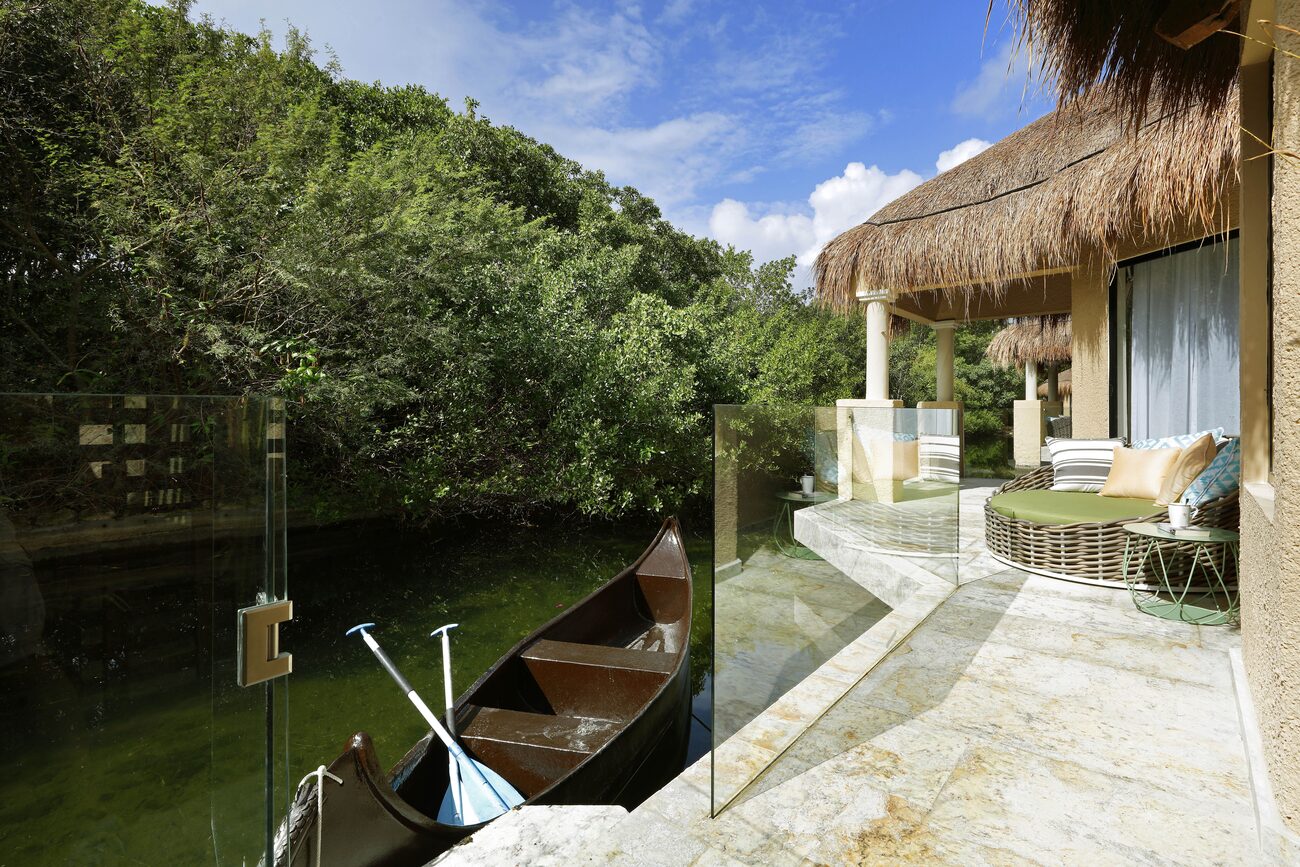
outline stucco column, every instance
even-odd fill
[[[869,400],[888,400],[888,367],[889,347],[888,334],[890,313],[887,300],[883,297],[873,297],[866,300],[866,380],[865,397]]]
[[[1072,327],[1072,424],[1074,436],[1082,438],[1104,438],[1110,435],[1110,393],[1109,289],[1111,266],[1105,262],[1086,265],[1071,273]]]
[[[952,401],[954,397],[954,331],[956,323],[950,320],[937,322],[932,325],[936,338],[936,400],[940,402]]]
[[[1058,364],[1055,362],[1048,364],[1047,375],[1047,402],[1054,403],[1058,402],[1059,398]]]
[[[1038,399],[1037,365],[1036,361],[1030,360],[1025,362],[1024,366],[1025,376],[1024,400],[1029,401],[1034,401]]]

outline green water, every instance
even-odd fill
[[[150,649],[147,666],[135,644],[105,660],[88,660],[68,648],[110,645],[116,619],[155,616],[223,642],[228,636],[204,622],[202,563],[161,554],[36,567],[38,584],[52,586],[52,568],[62,582],[112,586],[119,572],[160,574],[147,591],[102,593],[87,605],[47,593],[44,642],[39,653],[0,669],[4,706],[0,711],[10,746],[0,761],[0,865],[145,864],[255,863],[260,840],[265,738],[265,693],[224,686],[233,679],[229,648],[205,651],[202,640]],[[450,621],[461,624],[453,633],[453,678],[458,693],[523,636],[597,587],[641,552],[657,528],[648,523],[629,527],[589,527],[571,531],[496,529],[449,540],[370,526],[291,536],[288,581],[296,618],[281,631],[282,648],[294,654],[294,672],[287,682],[287,705],[276,708],[288,731],[288,763],[279,776],[291,782],[336,756],[354,731],[370,732],[384,766],[394,763],[426,728],[359,640],[342,634],[357,622],[375,621],[378,640],[434,708],[442,704],[441,657],[429,631]],[[691,640],[693,685],[698,719],[707,720],[710,550],[706,536],[688,534],[688,550],[695,572],[695,615]],[[708,733],[694,721],[688,762],[707,750]]]

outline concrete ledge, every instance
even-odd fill
[[[739,557],[728,562],[715,567],[714,574],[715,581],[721,581],[738,574],[743,570],[743,565]]]
[[[570,864],[591,842],[628,816],[628,812],[620,806],[526,806],[516,808],[489,825],[490,833],[480,832],[457,845],[429,864],[442,865],[552,865]]]

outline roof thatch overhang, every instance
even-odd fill
[[[1069,315],[1023,317],[996,333],[986,349],[986,356],[997,365],[1006,368],[1021,366],[1030,360],[1036,363],[1058,363],[1070,360],[1072,347],[1071,319]]]
[[[1096,84],[1107,84],[1132,119],[1140,119],[1147,113],[1153,94],[1162,94],[1166,106],[1177,108],[1198,105],[1221,107],[1233,99],[1241,48],[1241,0],[1007,0],[1013,16],[1019,20],[1020,50],[1038,62],[1045,77],[1054,81],[1062,103],[1089,92]],[[997,4],[990,0],[990,16]]]
[[[1236,95],[1220,106],[1196,105],[1167,110],[1159,105],[1136,127],[1126,123],[1124,109],[1102,89],[1022,128],[980,154],[922,184],[827,244],[816,262],[817,298],[843,310],[855,306],[859,292],[934,293],[953,299],[949,306],[970,305],[978,294],[1031,293],[1084,262],[1116,260],[1226,231],[1234,226],[1239,140]],[[1051,312],[1051,307],[1023,312]]]

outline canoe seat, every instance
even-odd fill
[[[524,712],[499,708],[473,707],[459,730],[462,742],[474,756],[495,770],[525,794],[538,791],[562,776],[605,745],[623,727],[616,721]]]
[[[543,639],[535,642],[520,657],[556,715],[629,721],[653,696],[673,672],[677,661],[674,653]]]

